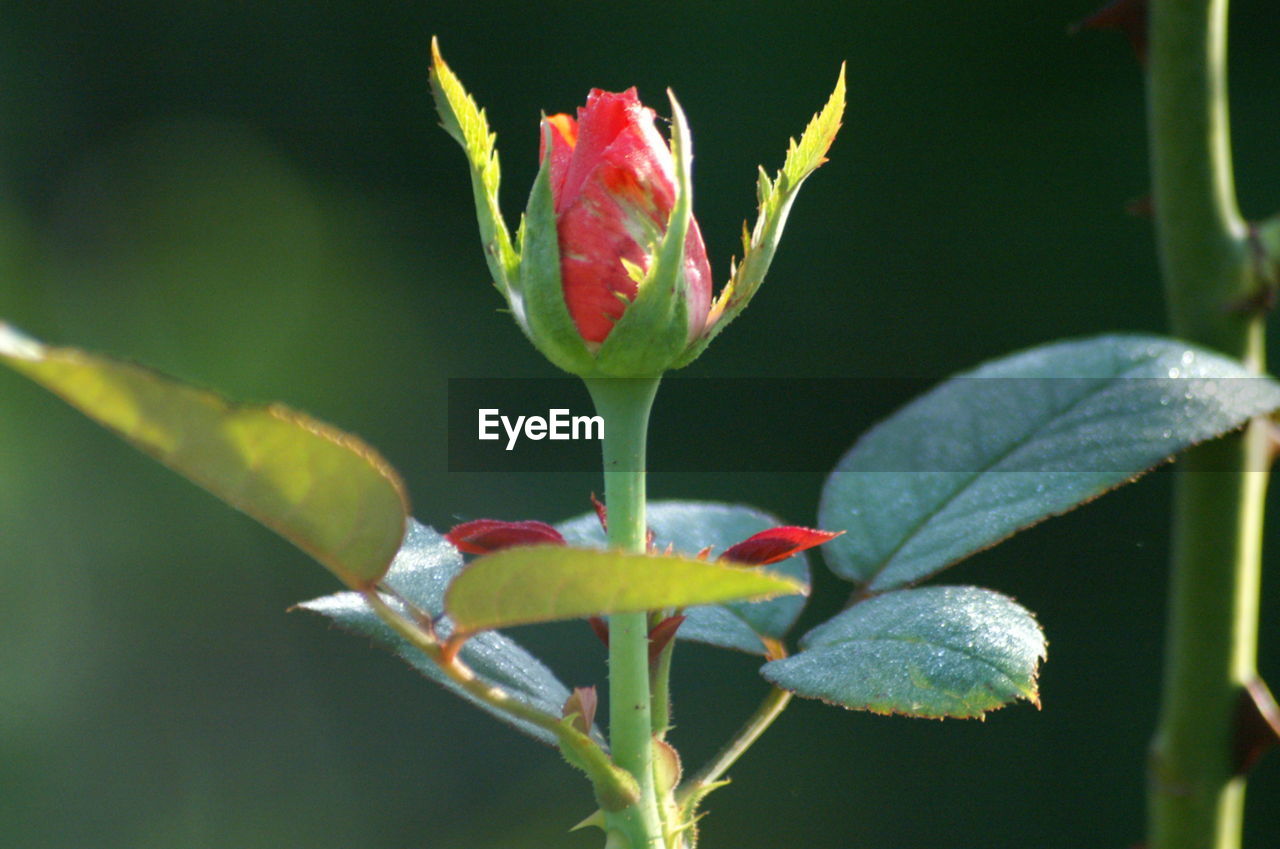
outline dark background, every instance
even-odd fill
[[[1090,1],[855,3],[164,3],[0,4],[0,314],[43,339],[129,356],[245,400],[283,400],[366,437],[405,474],[418,518],[437,527],[480,516],[557,519],[585,510],[596,475],[448,474],[443,416],[448,377],[554,376],[506,315],[485,277],[462,152],[436,125],[426,84],[430,35],[490,115],[504,159],[504,206],[515,214],[535,173],[538,112],[570,111],[591,87],[637,87],[662,112],[665,86],[677,91],[695,133],[697,214],[721,281],[744,218],[754,214],[754,166],[779,167],[786,142],[825,100],[842,59],[849,61],[849,112],[830,159],[801,193],[770,277],[751,307],[686,374],[696,377],[937,378],[995,355],[1059,337],[1165,326],[1148,222],[1124,216],[1124,203],[1147,192],[1140,70],[1117,34],[1066,35]],[[591,810],[586,784],[545,750],[412,675],[400,662],[287,607],[338,587],[306,557],[9,373],[0,377],[0,843],[11,847],[489,849],[598,848],[599,833],[564,833]],[[921,722],[796,703],[710,800],[705,848],[1127,847],[1141,837],[1144,751],[1155,717],[1167,554],[1169,474],[1165,471],[958,566],[948,578],[997,586],[1039,614],[1051,641],[1040,712],[1020,704],[980,722]],[[1235,4],[1232,70],[1239,189],[1246,215],[1267,215],[1280,198],[1275,5],[1254,0]],[[764,693],[750,658],[692,646],[677,653],[675,740],[692,764],[708,756]],[[659,474],[652,496],[745,500],[800,524],[814,522],[820,474]],[[832,398],[823,415],[769,416],[776,450],[832,438],[833,457],[892,402],[870,395]],[[603,651],[580,622],[517,635],[575,685],[603,682]],[[1250,787],[1250,846],[1268,846],[1280,793],[1280,756],[1263,761]],[[682,423],[715,419],[717,411],[696,405],[663,414],[656,448],[682,440]],[[843,589],[824,572],[804,625],[837,610]],[[1280,682],[1280,628],[1264,611],[1263,673]],[[1263,611],[1277,610],[1280,583],[1269,577]],[[725,441],[756,422],[724,420]]]

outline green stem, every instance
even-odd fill
[[[640,789],[640,800],[633,805],[607,815],[607,827],[619,831],[630,841],[631,849],[657,849],[666,846],[655,791],[648,649],[648,613],[613,614],[609,619],[610,747],[615,764],[633,775]],[[649,414],[660,379],[614,379],[598,378],[585,380],[599,414],[604,420],[603,452],[606,505],[608,509],[608,539],[611,547],[631,552],[645,552],[647,531],[645,512],[646,495],[645,452]]]
[[[792,698],[792,692],[774,687],[732,740],[724,747],[718,755],[680,788],[677,794],[677,802],[682,808],[691,801],[699,799],[708,792],[737,761],[758,739],[787,706]]]
[[[651,718],[653,735],[664,740],[671,726],[671,711],[669,681],[676,639],[672,639],[660,653],[651,671]]]
[[[1245,781],[1235,774],[1232,752],[1236,705],[1243,683],[1255,674],[1263,504],[1267,482],[1267,435],[1258,422],[1243,433],[1194,450],[1179,464],[1175,496],[1172,569],[1165,675],[1159,724],[1152,746],[1148,804],[1150,849],[1237,849],[1240,844]],[[1150,4],[1149,123],[1158,241],[1172,327],[1176,335],[1232,355],[1261,371],[1264,351],[1261,317],[1231,309],[1250,300],[1256,286],[1245,224],[1237,210],[1231,163],[1226,81],[1226,0],[1161,0]]]

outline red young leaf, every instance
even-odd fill
[[[649,642],[649,663],[654,663],[662,652],[675,636],[678,629],[685,619],[685,615],[677,615],[666,618],[650,629],[648,636]]]
[[[479,519],[456,525],[446,535],[446,539],[461,551],[470,554],[486,554],[517,546],[545,544],[563,545],[565,541],[562,536],[554,527],[539,521],[528,521],[512,522],[489,519]]]
[[[760,532],[729,548],[720,555],[719,559],[746,564],[760,566],[776,563],[804,550],[820,545],[838,536],[844,532],[830,532],[795,526],[782,526]]]
[[[607,622],[601,617],[595,616],[587,618],[588,623],[596,636],[607,649],[609,646],[609,631]]]

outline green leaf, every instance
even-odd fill
[[[656,550],[663,551],[670,544],[678,554],[693,556],[709,546],[713,557],[757,532],[784,524],[779,518],[751,507],[711,502],[677,501],[649,502],[646,522],[654,533]],[[803,610],[804,596],[788,595],[765,601],[693,606],[685,611],[686,618],[677,633],[678,638],[761,655],[767,653],[761,637],[779,640],[785,636]],[[605,548],[605,535],[593,511],[556,526],[570,545]],[[809,565],[806,552],[769,566],[771,571],[788,576],[807,586],[809,582]]]
[[[780,595],[807,592],[807,587],[796,580],[762,570],[672,556],[660,556],[548,546],[509,549],[478,558],[456,578],[446,594],[445,606],[459,631],[471,633],[493,628],[616,613],[645,611],[670,607],[774,597]]]
[[[442,58],[437,41],[433,37],[430,81],[436,106],[444,129],[463,147],[471,168],[473,192],[484,250],[496,286],[510,300],[519,262],[499,206],[500,163],[495,147],[496,136],[490,131],[484,111],[480,109]]]
[[[444,594],[449,582],[463,570],[463,559],[456,549],[435,531],[411,519],[407,536],[383,582],[405,599],[433,617],[438,635],[447,639],[453,627],[442,615]],[[495,631],[476,635],[463,646],[459,657],[485,682],[499,687],[526,704],[556,716],[571,693],[543,664],[516,643]],[[552,746],[559,743],[552,732],[494,710],[459,687],[431,660],[387,626],[357,592],[342,592],[298,604],[299,608],[325,616],[346,630],[368,637],[401,657],[417,671],[521,731]],[[598,730],[592,735],[599,740]]]
[[[748,235],[744,224],[742,261],[731,271],[730,279],[713,304],[708,320],[708,331],[680,359],[676,367],[686,365],[698,357],[707,346],[748,304],[765,279],[782,234],[792,204],[804,180],[826,161],[826,155],[841,125],[845,107],[845,68],[842,64],[835,88],[821,111],[811,119],[799,141],[791,140],[783,167],[771,181],[763,168],[759,169],[757,180],[758,211],[755,225]]]
[[[825,547],[824,554],[834,572],[875,592],[914,583],[1041,520],[1069,510],[1131,480],[1188,447],[1242,426],[1251,418],[1280,408],[1280,383],[1254,375],[1237,362],[1175,340],[1142,336],[1106,336],[1047,345],[997,360],[943,383],[868,431],[841,460],[826,483],[819,515],[822,528],[848,531]]]
[[[269,527],[323,564],[348,585],[358,588],[373,586],[385,573],[404,537],[408,512],[403,486],[393,469],[370,447],[348,434],[282,406],[242,406],[144,368],[74,349],[46,347],[0,322],[0,361],[35,381],[148,454]]]
[[[1021,697],[1039,706],[1036,680],[1039,662],[1047,654],[1043,633],[1031,614],[1010,598],[981,588],[941,586],[893,591],[863,601],[806,634],[797,655],[768,663],[760,671],[767,680],[796,694],[853,709],[930,718],[978,718]]]

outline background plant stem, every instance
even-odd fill
[[[609,616],[609,728],[611,751],[615,764],[635,776],[642,798],[627,809],[607,814],[608,826],[624,834],[631,843],[631,849],[657,849],[666,845],[657,804],[653,771],[652,730],[648,652],[648,613],[642,612]],[[646,500],[645,451],[649,414],[660,379],[647,379],[590,379],[586,381],[597,411],[604,418],[604,462],[605,498],[608,511],[608,540],[611,547],[632,552],[646,551]]]
[[[1262,525],[1269,449],[1263,423],[1256,423],[1246,431],[1192,451],[1179,463],[1175,493],[1172,569],[1164,687],[1158,728],[1152,745],[1148,803],[1150,849],[1233,849],[1240,846],[1245,780],[1233,774],[1232,747],[1237,702],[1243,683],[1255,674]],[[1161,0],[1151,3],[1148,93],[1151,159],[1159,249],[1172,328],[1177,336],[1234,355],[1261,372],[1265,360],[1261,317],[1232,309],[1250,296],[1255,286],[1247,230],[1237,207],[1232,173],[1226,83],[1227,0]]]

